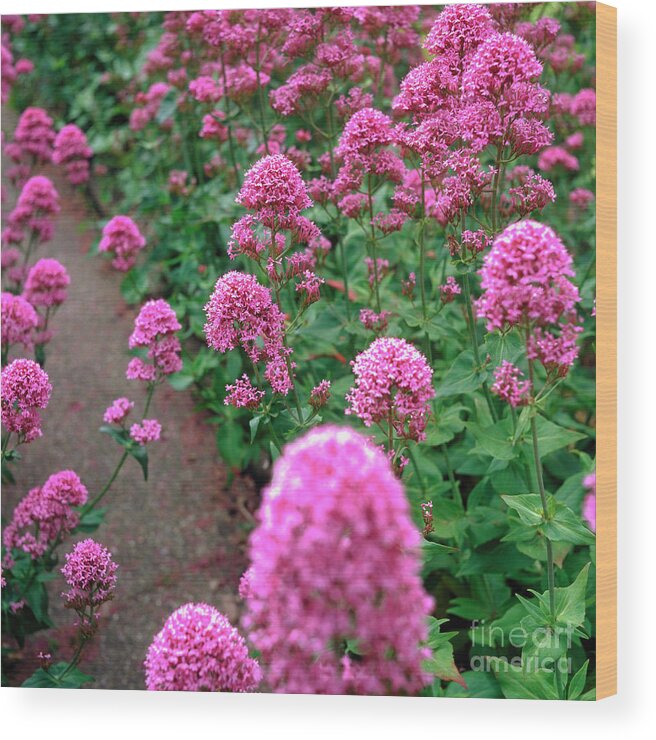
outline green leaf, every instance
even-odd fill
[[[140,270],[137,268],[132,268],[121,282],[120,289],[121,295],[127,304],[132,305],[140,303],[147,294],[149,285],[148,274],[145,270]]]
[[[453,647],[450,640],[457,632],[445,633],[440,633],[441,625],[448,620],[438,620],[429,616],[429,635],[428,644],[433,650],[432,657],[424,662],[424,668],[428,671],[442,680],[447,681],[454,681],[461,684],[466,690],[467,686],[455,664],[453,656]]]
[[[583,624],[585,617],[585,600],[589,568],[591,563],[587,563],[580,572],[574,582],[568,588],[555,588],[555,609],[557,622],[563,625],[575,627],[579,627]]]
[[[179,372],[168,376],[168,381],[172,388],[177,391],[185,390],[191,386],[194,381],[194,376],[190,374],[186,374],[183,372]]]
[[[244,441],[244,434],[241,426],[231,419],[226,419],[219,427],[216,434],[217,446],[222,457],[229,466],[237,468],[240,467],[245,456],[246,448]]]
[[[516,666],[502,660],[495,661],[494,673],[500,685],[505,698],[555,700],[559,698],[554,681],[554,672],[543,669],[528,670],[523,666]]]
[[[77,667],[67,670],[69,664],[65,662],[59,662],[47,671],[40,668],[22,684],[23,687],[32,688],[79,688],[85,684],[94,680],[92,677],[84,673]],[[66,671],[66,675],[62,676]]]
[[[583,665],[572,678],[569,684],[567,696],[568,700],[576,700],[581,694],[585,686],[589,661],[587,659]]]
[[[576,545],[589,545],[594,544],[596,538],[592,531],[585,526],[580,517],[563,504],[557,503],[554,516],[541,527],[542,532],[553,542],[565,542]]]
[[[486,371],[478,371],[474,369],[474,360],[472,350],[466,350],[457,357],[453,364],[437,387],[436,392],[436,398],[440,398],[460,394],[469,394],[481,387],[487,376]]]
[[[263,418],[263,415],[257,415],[250,419],[249,423],[250,433],[250,442],[252,445],[257,435],[258,429]]]
[[[470,451],[470,454],[485,454],[498,460],[511,460],[517,456],[518,450],[512,445],[512,432],[510,427],[511,421],[506,419],[484,428],[475,423],[471,422],[467,424],[467,428],[472,434],[476,440],[477,446]]]
[[[148,455],[146,446],[139,445],[135,445],[129,449],[130,455],[138,462],[141,467],[145,481],[148,481]]]
[[[586,438],[586,435],[565,428],[555,424],[539,415],[536,420],[538,440],[538,444],[541,458],[561,448],[569,445]]]
[[[107,434],[119,444],[124,447],[129,447],[132,443],[132,441],[127,430],[122,428],[108,425],[104,425],[99,428],[99,432]]]
[[[501,496],[502,500],[511,508],[517,512],[521,521],[528,526],[536,527],[544,522],[544,513],[540,495],[538,494],[522,494],[511,496]],[[548,507],[550,501],[553,502],[553,499],[548,499]],[[554,510],[555,510],[555,503],[551,503]]]
[[[446,696],[452,698],[502,698],[503,696],[498,682],[494,674],[486,671],[466,671],[461,674],[462,678],[467,686],[466,690],[461,684],[453,682],[449,684],[446,690]]]
[[[77,531],[88,533],[94,532],[103,522],[108,508],[100,508],[98,509],[94,509],[85,513],[81,518],[76,530]]]

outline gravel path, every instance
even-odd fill
[[[174,392],[167,384],[156,391],[150,416],[157,417],[163,425],[162,441],[149,446],[150,476],[146,484],[135,460],[129,458],[105,501],[110,507],[105,523],[93,536],[110,548],[119,567],[117,597],[105,607],[100,629],[79,667],[95,677],[94,689],[143,689],[142,659],[150,642],[168,614],[185,601],[206,601],[218,607],[233,621],[239,618],[238,580],[245,567],[245,543],[249,521],[243,505],[253,510],[256,495],[249,480],[237,477],[226,491],[226,470],[217,458],[213,429],[196,409],[190,392]],[[104,410],[117,396],[128,395],[138,401],[137,408],[143,407],[144,389],[126,380],[127,342],[138,309],[126,307],[119,294],[120,276],[103,259],[87,254],[94,235],[89,228],[91,215],[84,200],[53,172],[47,172],[55,182],[62,200],[54,241],[41,247],[38,256],[53,256],[65,264],[71,276],[69,298],[56,315],[52,325],[57,333],[48,348],[46,368],[54,388],[49,408],[44,412],[43,438],[22,448],[23,461],[13,466],[17,484],[3,486],[3,520],[7,520],[19,498],[59,469],[75,469],[93,497],[111,474],[122,451],[110,438],[98,432]],[[26,647],[11,682],[19,682],[35,668],[35,652],[47,646],[57,659],[70,655],[73,615],[59,605],[63,581],[56,579],[51,588],[52,614],[59,629],[34,639]],[[10,192],[4,206],[13,207],[14,195]],[[60,550],[60,559],[73,543],[69,541]]]

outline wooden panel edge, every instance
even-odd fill
[[[596,8],[597,105],[596,158],[596,201],[597,215],[596,238],[597,260],[597,398],[596,411],[597,439],[596,470],[597,541],[596,610],[596,695],[599,700],[617,694],[617,189],[617,9],[598,2]]]

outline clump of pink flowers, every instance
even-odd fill
[[[264,391],[260,390],[253,385],[247,375],[243,374],[241,378],[237,378],[234,383],[226,386],[226,396],[224,400],[224,405],[231,405],[237,408],[243,408],[254,409],[258,407],[265,395]]]
[[[19,167],[17,172],[28,173],[32,164],[44,164],[51,161],[53,143],[55,136],[52,119],[44,109],[36,107],[27,107],[20,116],[14,134],[13,141],[7,144],[5,151],[12,160],[20,165],[24,165],[25,169]]]
[[[129,363],[126,375],[129,380],[139,380],[151,383],[161,382],[165,377],[182,369],[181,348],[180,341],[175,333],[182,329],[175,312],[164,299],[149,300],[144,304],[135,320],[134,329],[129,339],[129,348],[146,350],[146,359],[140,356],[132,358]]]
[[[390,425],[399,438],[421,440],[425,437],[425,428],[430,411],[430,402],[435,394],[432,384],[432,370],[423,354],[404,339],[383,337],[376,340],[351,363],[355,377],[355,385],[345,397],[349,405],[345,413],[358,416],[368,428],[374,423],[386,427]]]
[[[206,316],[205,333],[209,346],[219,352],[224,352],[241,346],[254,364],[262,360],[267,363],[266,376],[275,391],[284,395],[291,389],[291,382],[285,363],[286,349],[283,344],[284,328],[284,317],[277,304],[273,301],[269,289],[259,283],[254,275],[232,271],[219,278],[209,302],[205,307]]]
[[[496,368],[494,375],[494,383],[491,387],[491,391],[513,407],[521,406],[526,404],[530,401],[531,384],[529,380],[522,380],[523,376],[521,370],[512,363],[508,361],[503,361],[501,365]]]
[[[54,217],[60,212],[59,195],[52,182],[45,176],[38,175],[29,179],[22,188],[15,207],[8,217],[8,226],[3,233],[3,242],[8,243],[20,244],[29,238],[28,253],[33,242],[46,242],[52,239],[54,231]]]
[[[444,284],[440,285],[439,289],[440,291],[440,296],[442,303],[449,303],[454,301],[456,296],[461,293],[461,289],[456,280],[453,276],[449,276]]]
[[[116,269],[125,272],[131,269],[136,263],[136,258],[140,251],[144,249],[146,241],[135,222],[128,216],[119,215],[114,217],[104,226],[101,239],[98,245],[98,252],[103,253],[109,253],[113,255],[112,264]]]
[[[52,161],[56,164],[63,166],[68,180],[72,185],[79,185],[88,181],[89,177],[89,161],[93,154],[92,150],[88,145],[87,138],[84,132],[74,124],[68,124],[59,131],[54,141],[54,147]]]
[[[47,373],[34,361],[27,359],[16,359],[4,368],[1,375],[2,395],[1,407],[2,423],[6,431],[17,435],[19,443],[29,443],[42,436],[40,415],[38,411],[47,408],[52,389]]]
[[[275,691],[290,693],[357,694],[415,694],[430,681],[422,665],[430,652],[421,646],[426,637],[426,617],[432,609],[432,600],[424,591],[420,577],[419,533],[413,526],[402,485],[395,477],[384,454],[351,428],[326,426],[316,428],[287,446],[275,465],[271,483],[264,492],[256,530],[252,533],[249,546],[252,566],[244,623],[267,668],[267,681]],[[357,657],[353,659],[346,648],[351,640],[357,647]]]
[[[34,306],[49,308],[59,307],[67,299],[67,289],[70,283],[70,277],[65,267],[58,260],[51,258],[42,258],[31,267],[26,279],[24,289],[24,296]]]
[[[141,446],[144,446],[160,439],[161,431],[161,424],[155,419],[144,419],[140,424],[138,423],[133,424],[130,428],[130,435],[131,439]]]
[[[78,624],[83,634],[87,637],[91,636],[97,628],[98,617],[96,610],[104,603],[113,598],[117,581],[116,572],[118,568],[107,548],[90,538],[78,542],[70,553],[66,553],[66,561],[61,571],[70,589],[62,594],[65,606],[76,611],[80,620]]]
[[[145,662],[146,688],[151,691],[174,691],[249,692],[254,690],[261,681],[261,671],[257,661],[250,657],[244,639],[223,614],[210,605],[202,603],[188,603],[180,607],[170,615],[148,649]]]
[[[33,559],[43,556],[47,550],[75,528],[79,522],[79,513],[73,508],[83,506],[88,500],[88,491],[75,472],[70,470],[64,470],[50,476],[42,486],[32,489],[19,503],[14,511],[11,522],[3,531],[3,543],[7,552],[4,565],[10,568],[13,562],[11,552],[15,549],[28,553]]]
[[[33,333],[39,322],[39,317],[31,303],[23,297],[3,291],[0,299],[2,326],[2,350],[5,357],[11,345],[21,344],[26,348],[30,348],[33,343]]]
[[[102,419],[108,424],[122,424],[125,420],[134,406],[134,402],[125,397],[121,397],[114,400],[110,406],[106,410]]]

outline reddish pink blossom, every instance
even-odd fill
[[[301,293],[303,305],[306,306],[318,301],[320,297],[320,286],[325,283],[324,279],[320,277],[310,270],[305,270],[302,275],[301,279],[296,284],[295,291]]]
[[[383,337],[377,339],[351,363],[355,377],[355,384],[345,397],[349,405],[345,413],[358,416],[368,428],[374,423],[386,425],[390,422],[399,437],[420,441],[426,437],[424,431],[430,411],[430,400],[436,395],[432,385],[432,370],[423,354],[404,339]]]
[[[569,171],[578,171],[580,167],[578,159],[564,148],[557,146],[546,148],[540,155],[538,161],[538,167],[545,172],[549,172],[559,166]]]
[[[121,397],[114,400],[110,406],[106,410],[102,419],[108,424],[121,424],[127,417],[134,406],[134,402],[125,397]]]
[[[569,200],[571,204],[581,211],[585,211],[595,199],[594,193],[589,190],[582,188],[576,188],[569,193]]]
[[[79,515],[74,507],[83,506],[88,500],[88,491],[74,471],[64,470],[50,476],[43,486],[32,489],[19,503],[15,509],[10,523],[3,532],[3,543],[7,552],[3,565],[11,567],[13,560],[11,553],[14,549],[23,550],[35,560],[45,554],[49,546],[63,538],[79,524]]]
[[[9,216],[9,225],[16,231],[13,243],[19,243],[26,238],[25,231],[32,232],[26,235],[41,242],[49,241],[53,237],[54,227],[53,218],[60,210],[58,193],[50,180],[44,176],[34,176],[25,183],[18,198],[16,206]]]
[[[52,156],[52,147],[55,136],[52,119],[44,109],[36,107],[27,107],[19,118],[12,143],[16,146],[10,149],[10,156],[17,162],[24,161],[31,158],[40,163],[49,163]]]
[[[416,694],[430,679],[421,665],[430,652],[420,645],[426,640],[426,616],[432,610],[432,599],[425,593],[420,580],[420,535],[411,522],[407,500],[385,457],[363,437],[347,427],[322,426],[287,446],[275,464],[272,482],[264,492],[256,529],[249,542],[252,568],[244,623],[267,668],[266,681],[276,692],[340,694]],[[348,640],[357,644],[358,660],[349,661],[343,647]]]
[[[579,299],[578,290],[568,278],[574,276],[571,256],[560,239],[550,227],[530,220],[525,220],[509,226],[496,238],[492,248],[486,256],[481,270],[483,295],[477,302],[478,315],[486,319],[489,331],[522,324],[526,322],[551,325],[556,323],[562,314],[569,314]]]
[[[31,348],[33,343],[33,333],[39,323],[39,317],[33,306],[23,297],[6,292],[2,292],[1,297],[2,343],[4,349],[16,344],[21,344],[26,348]]]
[[[180,607],[168,617],[162,629],[154,638],[147,652],[145,662],[146,686],[149,691],[206,691],[249,692],[254,690],[261,681],[261,670],[256,660],[250,658],[244,639],[223,614],[210,605],[189,603]]]
[[[594,89],[586,88],[579,91],[572,99],[570,110],[571,114],[577,118],[580,125],[594,126],[596,123],[596,94]]]
[[[367,308],[360,309],[359,319],[365,329],[378,333],[382,333],[387,329],[391,312],[384,310],[379,313]]]
[[[258,407],[265,395],[264,391],[262,391],[253,386],[247,375],[243,374],[241,378],[237,378],[233,384],[226,386],[226,396],[224,400],[224,405],[231,405],[237,408],[243,408],[254,409]]]
[[[136,263],[137,254],[146,246],[146,241],[135,222],[128,216],[119,215],[114,217],[103,227],[102,237],[98,245],[98,252],[114,254],[112,264],[119,271],[128,272]]]
[[[55,139],[52,159],[55,164],[63,165],[68,179],[74,186],[86,182],[89,178],[89,161],[93,154],[92,150],[88,145],[85,133],[77,126],[73,124],[68,124],[61,129]]]
[[[162,426],[156,419],[144,419],[140,424],[136,423],[130,427],[130,435],[131,439],[140,445],[145,446],[151,442],[158,441],[160,438]]]
[[[461,289],[456,280],[453,276],[448,276],[446,282],[446,283],[439,286],[441,303],[450,303],[454,301],[456,296],[461,293]]]
[[[532,385],[529,380],[522,380],[523,375],[519,368],[509,361],[504,360],[500,366],[495,369],[494,377],[495,379],[494,383],[491,387],[491,391],[513,407],[524,405],[529,402]]]
[[[314,409],[318,409],[326,405],[330,397],[331,393],[330,394],[331,382],[324,378],[317,386],[313,387],[310,393],[309,403]]]
[[[61,570],[69,587],[68,591],[61,594],[67,608],[72,608],[79,612],[87,608],[96,609],[101,605],[113,598],[117,580],[116,573],[118,566],[113,560],[109,550],[89,537],[77,543],[71,552],[66,554],[66,561]],[[96,621],[82,626],[93,629]]]
[[[57,260],[50,258],[42,258],[35,263],[28,273],[24,288],[24,296],[33,306],[55,307],[59,306],[67,299],[67,288],[70,283],[70,277],[65,267]]]
[[[298,170],[292,162],[283,155],[273,155],[265,157],[254,164],[246,174],[242,188],[236,198],[236,202],[251,210],[284,215],[282,214],[296,213],[313,205],[307,194],[307,189]]]
[[[4,368],[1,375],[2,395],[2,423],[8,433],[17,433],[20,442],[28,443],[33,441],[42,435],[38,410],[47,408],[52,389],[47,373],[34,361],[26,359],[16,359]]]

